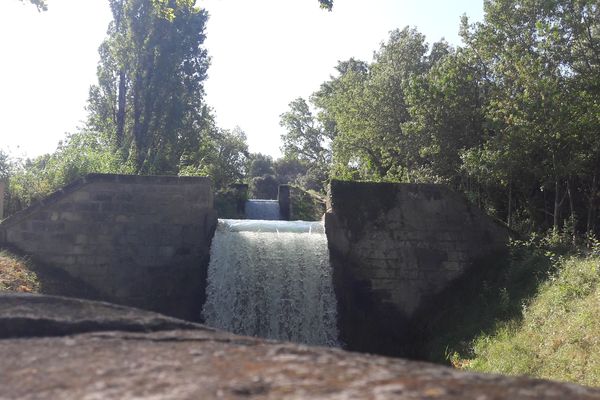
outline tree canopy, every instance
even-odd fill
[[[45,0],[28,0],[29,2],[37,7],[39,11],[46,11],[47,9],[47,4]],[[27,1],[25,0],[19,0],[22,2]]]
[[[337,72],[310,98],[320,122],[332,132],[330,175],[345,179],[390,180],[409,182],[443,182],[451,185],[511,225],[525,230],[551,228],[555,231],[567,224],[572,231],[592,231],[598,224],[600,157],[600,3],[596,0],[537,1],[533,0],[490,0],[485,2],[485,19],[473,25],[464,17],[460,29],[465,45],[455,49],[442,40],[430,46],[417,30],[409,28],[395,30],[375,53],[372,63],[351,59],[337,63]],[[286,118],[287,132],[283,139],[290,154],[298,154],[316,135],[310,124],[309,108],[294,102]]]
[[[99,50],[98,83],[91,88],[88,105],[89,117],[85,128],[68,136],[56,153],[13,164],[1,158],[3,176],[10,175],[11,186],[26,200],[80,174],[94,171],[211,176],[218,190],[244,180],[264,193],[271,193],[277,184],[290,182],[322,192],[329,178],[386,181],[444,183],[463,193],[473,202],[520,231],[566,230],[573,234],[599,232],[600,181],[600,0],[486,0],[484,21],[473,24],[464,16],[459,26],[464,45],[454,48],[443,40],[431,44],[414,28],[395,29],[367,61],[352,58],[338,62],[335,73],[307,99],[296,98],[281,116],[283,158],[275,160],[260,154],[250,154],[243,129],[226,130],[216,126],[214,113],[204,101],[204,87],[209,61],[204,45],[207,12],[196,7],[193,0],[109,0],[114,19]],[[43,0],[29,0],[42,11],[46,6]],[[334,2],[319,0],[322,7],[330,10]]]
[[[203,100],[203,86],[209,61],[207,53],[203,46],[207,12],[194,6],[193,0],[180,0],[167,2],[152,0],[109,0],[114,19],[110,25],[107,39],[100,46],[100,62],[98,68],[98,83],[90,91],[89,108],[90,112],[89,125],[95,130],[108,138],[126,163],[130,164],[136,173],[177,173],[179,161],[185,150],[199,146],[199,135],[207,113]]]

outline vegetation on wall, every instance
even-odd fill
[[[313,191],[307,191],[295,186],[290,186],[290,219],[293,220],[316,221],[321,220],[326,211],[326,199],[318,193]]]

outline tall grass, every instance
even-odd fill
[[[479,335],[473,342],[473,359],[459,361],[459,365],[470,370],[518,375],[528,375],[543,378],[575,382],[592,386],[600,386],[600,256],[593,254],[585,256],[577,255],[556,258],[556,271],[541,286],[537,294],[524,307],[521,319],[514,319],[498,326],[494,333]]]
[[[443,307],[438,305],[424,315],[424,320],[418,322],[423,335],[420,358],[436,362],[448,363],[458,368],[477,371],[529,376],[567,381],[600,387],[600,244],[596,241],[587,241],[588,246],[576,247],[570,234],[561,232],[534,236],[526,240],[511,242],[509,255],[481,260],[479,265],[457,281],[443,293]]]

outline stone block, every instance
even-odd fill
[[[72,222],[78,222],[83,220],[83,216],[81,213],[73,211],[64,211],[59,214],[60,215],[59,220],[63,221]]]
[[[91,197],[89,192],[85,190],[83,190],[81,191],[75,192],[72,196],[72,200],[74,200],[76,202],[85,202],[89,201]]]
[[[113,193],[109,192],[98,192],[100,193],[96,193],[93,195],[93,199],[94,201],[103,202],[112,202],[114,195]]]

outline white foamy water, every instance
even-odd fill
[[[211,258],[208,272],[207,299],[202,312],[206,324],[234,333],[309,344],[334,346],[338,344],[338,333],[336,323],[336,300],[333,288],[326,236],[322,222],[282,221],[220,220],[211,245]]]

